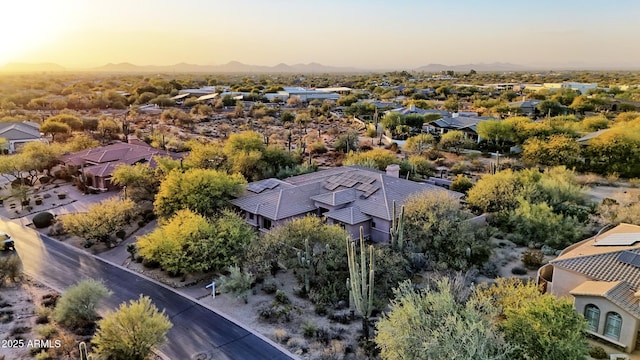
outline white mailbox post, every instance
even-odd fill
[[[211,288],[212,290],[212,298],[215,299],[215,281],[212,281],[212,283],[208,285],[207,284],[205,288]]]

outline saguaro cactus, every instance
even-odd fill
[[[92,356],[90,355],[88,355],[88,353],[85,342],[80,342],[79,347],[80,355],[80,359],[83,360],[92,360]]]
[[[399,217],[397,214],[396,202],[393,200],[393,205],[392,224],[390,232],[391,234],[391,246],[393,250],[402,251],[404,246],[404,209],[405,211],[404,204],[401,208]]]
[[[356,258],[355,247],[355,243],[347,236],[346,241],[351,290],[354,304],[357,311],[362,315],[363,335],[365,338],[369,338],[369,320],[373,307],[374,271],[374,255],[373,246],[369,245],[368,249],[369,255],[369,264],[367,272],[367,258],[364,243],[363,228],[360,226],[360,261],[358,262]]]
[[[304,279],[304,286],[305,294],[308,294],[310,290],[310,279],[311,263],[313,254],[310,248],[308,239],[305,239],[305,250],[304,254],[298,250],[297,256],[298,254],[298,261],[300,266],[302,267]]]

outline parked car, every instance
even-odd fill
[[[0,233],[0,250],[5,251],[14,251],[15,249],[14,242],[8,234],[4,233]]]

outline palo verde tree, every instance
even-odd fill
[[[65,230],[86,240],[86,245],[90,246],[97,241],[109,242],[116,231],[120,230],[131,221],[136,204],[130,199],[121,200],[115,197],[113,197],[96,204],[91,205],[86,213],[72,213],[61,216],[61,220]]]
[[[373,308],[374,286],[374,275],[375,267],[373,246],[369,245],[365,250],[363,230],[361,226],[360,231],[360,259],[357,261],[356,246],[355,242],[348,237],[346,238],[346,242],[349,270],[349,275],[348,284],[350,285],[351,295],[354,305],[362,317],[363,337],[367,340],[370,336],[370,326],[369,321]],[[367,251],[368,249],[368,262],[367,259]]]
[[[176,169],[170,172],[161,183],[154,202],[155,212],[162,217],[169,217],[181,209],[189,209],[202,215],[209,216],[218,213],[227,206],[227,200],[234,196],[239,195],[246,185],[244,177],[240,174],[230,175],[224,172],[211,169],[201,169],[195,168],[182,172]]]
[[[72,328],[77,327],[82,327],[96,320],[98,316],[97,312],[97,308],[99,304],[103,299],[111,294],[111,291],[107,289],[103,283],[99,281],[91,279],[84,279],[68,289],[57,302],[53,316],[58,323],[64,326]]]
[[[102,357],[117,360],[146,360],[154,349],[166,341],[166,334],[173,325],[164,311],[160,312],[147,296],[140,295],[139,300],[131,300],[129,304],[124,303],[114,312],[109,312],[103,319],[98,322],[98,329],[93,340],[96,347],[96,352]]]

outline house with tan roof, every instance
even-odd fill
[[[117,188],[111,181],[111,177],[116,167],[121,164],[129,165],[133,165],[137,163],[149,163],[152,168],[155,168],[156,164],[155,158],[162,156],[169,156],[175,159],[182,158],[180,154],[173,153],[163,150],[157,149],[143,143],[115,143],[109,145],[62,155],[60,159],[61,163],[66,167],[71,170],[74,175],[83,177],[86,185],[89,189],[101,191],[108,191]]]
[[[640,250],[640,226],[628,224],[620,224],[614,228],[566,248],[561,254],[538,271],[538,283],[544,291],[560,297],[568,297],[573,299],[576,311],[584,316],[588,324],[588,333],[609,343],[623,348],[628,352],[635,350],[640,342]]]
[[[357,166],[345,166],[292,177],[282,180],[272,178],[250,183],[243,195],[230,201],[243,212],[247,222],[261,231],[266,231],[275,226],[280,225],[294,218],[311,214],[325,217],[328,223],[340,225],[354,237],[359,237],[359,227],[363,227],[365,237],[377,242],[387,242],[390,238],[390,231],[393,215],[393,202],[400,206],[409,196],[426,191],[447,191],[459,198],[463,195],[432,184],[421,183],[399,178],[399,165],[390,165],[385,172]]]

